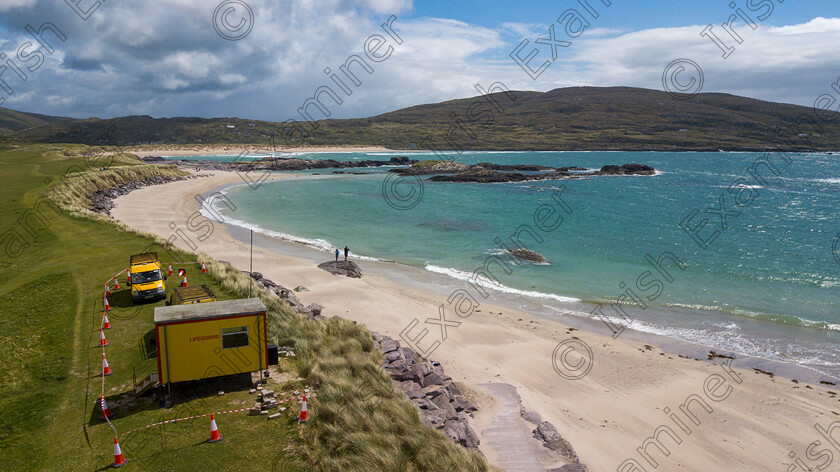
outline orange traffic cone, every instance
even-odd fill
[[[130,270],[127,270],[127,284],[131,285],[131,274]]]
[[[100,399],[101,414],[99,418],[101,420],[110,419],[113,415],[105,400],[105,398],[103,394]]]
[[[113,295],[111,293],[110,287],[106,282],[106,284],[105,297]]]
[[[111,310],[111,308],[107,299],[107,297],[104,297],[104,310],[107,311]]]
[[[103,318],[102,329],[110,329],[111,327],[109,320],[107,316],[107,312],[103,312]]]
[[[108,363],[104,351],[102,354],[103,371],[102,376],[107,376],[112,374],[113,373],[110,368]]]
[[[105,337],[104,332],[102,328],[100,328],[100,347],[105,347],[109,345],[109,344]]]
[[[306,396],[304,394],[303,398],[300,411],[299,420],[302,423],[307,421],[308,419],[308,413]]]
[[[204,261],[202,261],[201,264],[201,269],[202,273],[207,273],[206,267]]]
[[[114,463],[111,464],[111,467],[118,468],[126,464],[128,460],[124,458],[120,447],[118,442],[117,437],[114,437]]]
[[[115,277],[114,280],[114,288],[116,289],[120,289],[119,282],[117,277]]]
[[[169,263],[168,266],[168,275],[173,275],[173,271],[171,265],[171,263]]]
[[[211,412],[211,433],[209,438],[206,442],[213,443],[223,440],[223,436],[219,433],[214,416]]]
[[[185,274],[184,276],[181,283],[181,287],[188,287],[187,278]]]

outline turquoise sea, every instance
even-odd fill
[[[265,183],[256,190],[244,185],[225,190],[238,210],[219,209],[242,226],[319,247],[326,252],[348,245],[355,255],[398,262],[431,271],[460,284],[492,256],[506,257],[497,240],[512,247],[509,237],[524,224],[536,229],[533,213],[562,189],[561,199],[573,210],[554,231],[535,231],[541,240],[522,235],[523,245],[546,258],[547,264],[512,264],[510,273],[493,267],[501,287],[486,279],[478,281],[491,292],[520,297],[547,315],[572,312],[583,317],[599,302],[610,319],[635,329],[705,345],[718,350],[797,364],[833,376],[840,375],[840,176],[840,154],[791,154],[788,162],[775,153],[768,157],[775,167],[751,168],[762,153],[564,152],[468,152],[450,155],[460,162],[524,163],[597,169],[606,164],[644,163],[661,171],[652,177],[604,177],[587,179],[496,184],[436,183],[409,179],[397,184],[384,168],[349,170],[363,175],[333,174],[328,170],[300,172],[302,178]],[[386,159],[406,153],[301,154],[302,158],[331,158],[339,160]],[[659,257],[668,251],[686,266],[683,271],[670,261],[664,264],[672,281],[655,271],[645,256]],[[696,235],[707,240],[718,230],[719,236],[702,248],[679,224],[695,210],[697,214],[684,227],[694,228],[705,218],[708,222]],[[629,323],[610,307],[623,294]],[[436,158],[432,153],[411,153],[416,160]],[[644,301],[645,309],[629,300],[628,294]],[[216,160],[232,160],[232,156],[212,156]],[[638,280],[648,270],[652,276]]]

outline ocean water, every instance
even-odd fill
[[[296,179],[266,183],[256,190],[244,185],[225,190],[238,210],[219,209],[241,225],[322,248],[328,258],[333,248],[348,245],[355,256],[401,262],[463,282],[495,255],[508,262],[508,270],[490,266],[500,285],[486,278],[477,282],[489,292],[519,296],[549,315],[565,313],[586,317],[596,304],[602,303],[604,315],[631,328],[706,345],[721,351],[798,364],[832,376],[840,374],[840,234],[840,154],[791,154],[789,163],[776,154],[769,156],[776,169],[760,166],[757,180],[750,170],[760,153],[546,152],[467,152],[451,156],[461,162],[525,163],[597,169],[606,164],[645,163],[660,170],[655,177],[603,177],[586,179],[495,184],[438,183],[409,179],[395,186],[385,168],[363,170],[363,175],[334,174],[324,170],[304,172]],[[526,247],[543,256],[548,263],[511,263],[500,246],[514,247],[509,237],[525,225],[532,229],[518,239]],[[550,205],[564,218],[556,229],[542,232],[534,221],[535,210]],[[316,157],[350,160],[371,159],[386,160],[401,153],[335,153]],[[696,210],[687,228],[708,220],[697,236],[707,241],[718,230],[717,237],[703,248],[679,224]],[[683,270],[671,261],[663,264],[671,282],[646,260],[668,252],[685,265]],[[395,209],[393,192],[409,197],[412,208]],[[624,293],[626,320],[610,306]],[[435,158],[432,153],[412,153],[415,159]],[[558,198],[572,211],[562,211]]]

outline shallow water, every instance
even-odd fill
[[[840,374],[840,309],[840,264],[832,253],[832,244],[840,232],[837,201],[840,196],[840,156],[823,154],[791,154],[789,163],[776,154],[769,156],[775,168],[760,167],[757,174],[749,170],[761,153],[537,152],[473,152],[452,156],[462,162],[524,163],[597,169],[604,165],[638,162],[654,166],[662,173],[651,177],[615,177],[486,185],[422,182],[422,198],[411,209],[399,210],[382,198],[387,169],[365,169],[366,175],[331,175],[325,170],[306,172],[306,178],[265,183],[256,191],[244,185],[226,191],[238,208],[231,216],[244,226],[313,245],[327,251],[348,245],[354,255],[401,262],[465,281],[489,260],[505,263],[488,265],[502,286],[481,278],[471,290],[519,295],[548,313],[588,310],[592,304],[604,303],[603,313],[614,322],[628,323],[609,305],[625,294],[623,308],[631,320],[629,327],[762,358],[794,362],[834,375]],[[510,237],[519,230],[519,243],[548,259],[548,264],[512,263],[501,247],[515,247]],[[341,160],[388,159],[401,153],[342,153],[316,156]],[[384,188],[393,204],[393,192],[419,196],[419,183],[410,179],[394,188],[392,179]],[[697,215],[685,225],[688,229],[708,220],[696,237],[709,243],[704,249],[679,224],[696,209]],[[657,260],[664,252],[674,255],[659,271],[645,259]],[[417,153],[415,159],[433,158],[432,153]]]

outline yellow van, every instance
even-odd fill
[[[162,267],[156,252],[149,252],[130,256],[130,267],[131,277],[130,281],[132,297],[132,301],[136,303],[143,301],[165,299],[165,277],[162,271]]]

